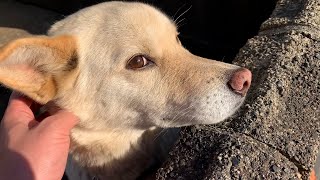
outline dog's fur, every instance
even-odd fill
[[[49,36],[41,36],[17,40],[4,47],[0,52],[0,82],[10,88],[19,91],[47,107],[52,113],[56,107],[67,109],[77,115],[81,121],[72,131],[70,153],[67,172],[70,179],[90,179],[94,177],[101,179],[135,179],[139,176],[159,158],[163,158],[168,150],[166,146],[171,145],[176,134],[166,133],[160,133],[161,128],[178,127],[197,124],[210,124],[220,122],[235,112],[245,98],[235,93],[228,88],[227,83],[231,76],[240,67],[199,57],[192,54],[183,47],[177,37],[178,33],[174,22],[168,18],[158,10],[148,5],[140,3],[114,2],[107,2],[84,9],[54,24],[49,32]],[[130,69],[128,63],[135,55],[143,55],[152,61],[146,67],[138,69]]]

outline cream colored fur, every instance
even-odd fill
[[[82,180],[95,178],[104,179],[135,179],[158,160],[162,160],[177,136],[176,129],[165,129],[166,133],[160,133],[163,128],[178,127],[197,124],[211,124],[219,122],[231,115],[236,111],[243,101],[243,97],[232,92],[226,85],[232,73],[240,67],[199,57],[192,54],[183,47],[177,38],[178,32],[175,23],[158,10],[148,5],[140,3],[114,2],[107,2],[84,9],[54,24],[48,33],[49,37],[37,37],[14,41],[0,51],[0,80],[4,85],[21,92],[41,103],[45,104],[49,111],[53,111],[57,107],[66,109],[77,115],[80,119],[80,123],[72,130],[71,139],[70,155],[67,170],[67,174],[71,180]],[[126,68],[128,61],[137,54],[145,55],[153,61],[151,65],[141,69],[134,70]]]

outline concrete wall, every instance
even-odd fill
[[[261,27],[259,35],[249,40],[236,57],[234,63],[247,67],[253,71],[253,83],[246,102],[237,116],[215,126],[199,126],[186,128],[182,131],[181,138],[173,149],[168,160],[157,173],[157,179],[282,179],[308,179],[310,170],[314,167],[319,146],[320,124],[320,13],[320,0],[279,0],[277,6],[272,15]]]

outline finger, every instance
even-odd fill
[[[12,100],[16,99],[20,99],[22,101],[29,107],[31,106],[33,101],[22,94],[18,92],[14,91],[11,93],[11,95],[9,101],[10,102]]]
[[[39,128],[45,128],[48,132],[52,131],[56,132],[60,132],[62,134],[68,135],[70,134],[70,130],[79,122],[79,119],[73,114],[72,113],[65,110],[59,110],[53,115],[46,118],[40,123]]]
[[[32,102],[33,101],[28,98],[24,97],[15,92],[13,92],[10,98],[7,109],[6,110],[3,119],[4,126],[7,128],[10,128],[18,124],[20,124],[24,125],[24,127],[28,128],[28,124],[33,121],[34,121],[34,116],[29,106],[31,106]]]

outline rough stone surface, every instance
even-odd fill
[[[247,43],[240,51],[233,63],[249,68],[253,73],[253,83],[247,99],[241,110],[233,117],[222,123],[215,126],[202,126],[183,129],[180,139],[170,154],[169,158],[157,174],[157,179],[308,179],[310,171],[314,166],[319,147],[320,125],[320,41],[320,0],[280,0],[271,17],[262,25],[259,35],[251,39]]]
[[[243,114],[228,124],[228,126],[238,132],[249,135],[255,139],[264,143],[277,150],[293,162],[298,167],[300,172],[304,171],[308,171],[313,168],[319,144],[320,126],[320,99],[319,92],[320,62],[316,55],[320,52],[320,44],[316,41],[296,32],[292,32],[288,34],[265,36],[261,36],[249,41],[246,46],[249,50],[243,49],[242,54],[237,58],[249,60],[239,64],[251,67],[254,74],[261,74],[255,80],[254,87],[259,87],[252,91],[251,95],[248,99],[249,104],[243,108]],[[259,57],[262,53],[264,57]]]
[[[157,179],[220,179],[222,180],[229,179],[300,179],[301,175],[294,163],[289,160],[282,154],[267,145],[256,140],[249,136],[239,133],[234,132],[232,129],[225,129],[213,126],[198,127],[186,128],[181,135],[182,136],[176,147],[179,147],[179,154],[176,154],[175,150],[171,152],[170,157],[164,168],[160,169]]]

